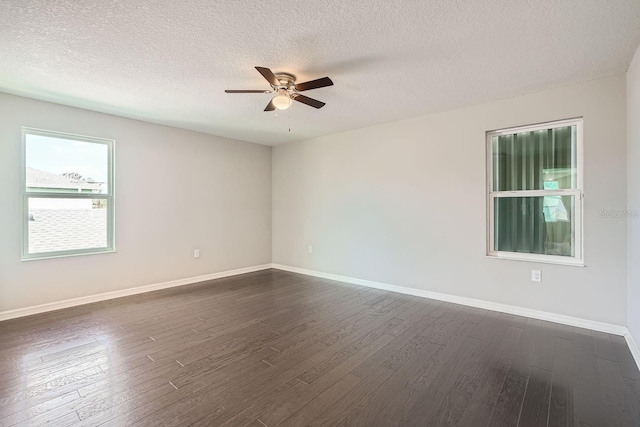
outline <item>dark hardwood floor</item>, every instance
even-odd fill
[[[552,323],[273,270],[268,270],[209,282],[108,301],[0,323],[0,426],[25,425],[132,426],[238,425],[259,427],[320,425],[333,426],[640,426],[640,374],[622,337]]]

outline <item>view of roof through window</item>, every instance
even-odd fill
[[[106,145],[77,140],[72,140],[34,134],[28,134],[27,138],[26,155],[26,167],[40,172],[32,172],[31,179],[40,180],[54,181],[61,185],[65,185],[70,182],[101,183],[106,183],[108,175],[108,149]],[[103,192],[108,191],[105,186]]]
[[[25,192],[35,195],[28,198],[28,251],[32,254],[107,247],[107,199],[78,198],[71,196],[81,194],[108,194],[108,147],[104,144],[32,134],[26,134]],[[56,197],[55,194],[68,194],[69,197]]]

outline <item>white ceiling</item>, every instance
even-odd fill
[[[625,72],[640,41],[640,0],[435,0],[431,1],[335,0],[314,1],[278,0],[188,0],[7,0],[0,2],[0,91],[263,144],[274,145],[482,102]],[[336,85],[304,93],[327,103],[320,111],[296,102],[291,109],[291,134],[288,130],[288,111],[278,117],[262,111],[269,101],[268,94],[224,94],[224,89],[270,89],[253,66],[294,73],[300,82],[329,75]]]

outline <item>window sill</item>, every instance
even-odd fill
[[[42,254],[36,254],[32,256],[23,256],[21,259],[22,262],[27,262],[41,260],[61,258],[75,257],[80,256],[96,255],[103,254],[114,253],[117,251],[114,249],[107,249],[103,250],[97,250],[89,252],[73,253],[61,253],[48,255]]]
[[[536,263],[551,264],[568,266],[575,267],[586,267],[586,266],[583,260],[570,259],[568,260],[557,259],[533,258],[524,256],[499,254],[487,254],[486,258],[502,260],[506,260],[526,262]]]

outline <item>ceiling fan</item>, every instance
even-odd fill
[[[268,81],[272,88],[271,90],[225,90],[226,93],[276,93],[267,106],[264,111],[272,111],[276,109],[284,110],[290,107],[293,100],[303,103],[318,109],[323,107],[325,103],[298,93],[301,92],[333,85],[331,78],[325,77],[310,81],[296,84],[294,75],[287,73],[273,73],[269,68],[261,67],[255,67],[258,72]]]

